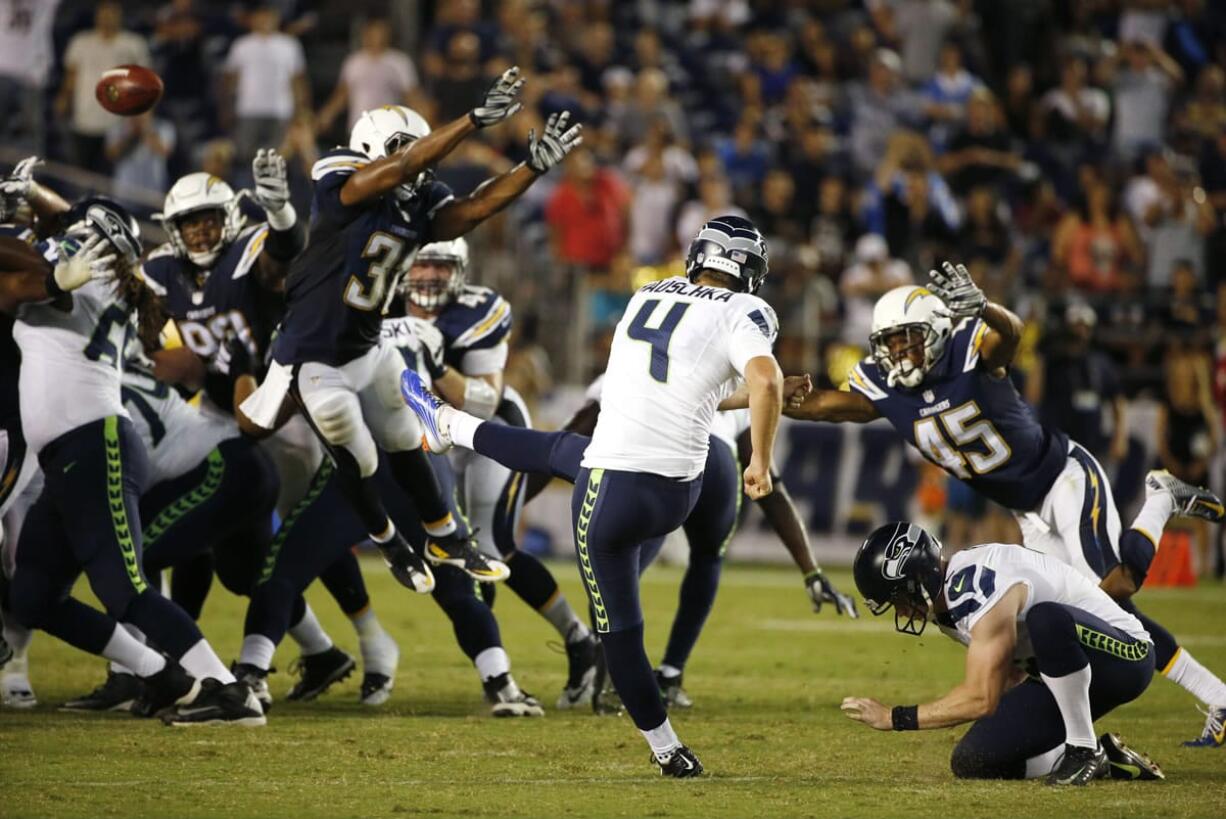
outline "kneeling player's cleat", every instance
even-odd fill
[[[131,707],[132,715],[140,717],[152,717],[167,709],[192,703],[201,691],[201,682],[192,676],[175,661],[168,660],[163,669],[143,680],[143,693]]]
[[[234,663],[231,667],[231,671],[239,681],[246,683],[261,704],[261,709],[265,715],[269,712],[273,704],[273,699],[267,679],[269,673],[276,669],[262,669],[254,665],[242,663]]]
[[[130,673],[113,671],[108,668],[106,680],[89,693],[65,702],[60,709],[66,711],[125,712],[133,710],[133,705],[144,694],[144,684],[141,679]]]
[[[1118,734],[1106,733],[1099,738],[1099,743],[1106,755],[1109,767],[1109,778],[1119,780],[1136,780],[1141,781],[1164,780],[1165,776],[1158,764],[1154,762],[1146,755],[1127,746]]]
[[[1046,784],[1054,786],[1085,786],[1092,781],[1108,776],[1108,757],[1100,744],[1094,748],[1066,745],[1064,752],[1047,778]]]
[[[1206,720],[1201,736],[1194,740],[1190,740],[1182,743],[1184,747],[1210,747],[1214,748],[1226,745],[1226,707],[1213,707],[1208,709],[1202,709],[1206,716]]]
[[[594,636],[589,634],[585,638],[566,644],[565,648],[568,660],[568,678],[565,686],[557,701],[556,706],[559,710],[567,710],[587,705],[591,702],[596,674],[597,655],[601,649]]]
[[[363,664],[364,674],[360,690],[360,703],[371,706],[381,705],[388,701],[394,686],[395,676],[399,660],[399,648],[394,639],[384,631],[380,630],[377,635],[359,640]]]
[[[658,668],[654,674],[666,709],[678,708],[685,709],[693,706],[693,702],[682,686],[682,675],[666,676]]]
[[[37,698],[28,677],[28,659],[24,655],[19,657],[15,656],[5,666],[0,675],[0,705],[10,708],[21,709],[31,708],[37,705]]]
[[[1165,493],[1171,496],[1173,514],[1179,516],[1197,517],[1214,522],[1226,521],[1226,507],[1216,494],[1205,488],[1195,486],[1180,479],[1164,469],[1150,471],[1145,478],[1147,499],[1159,493]]]
[[[539,702],[534,696],[521,690],[508,672],[491,678],[483,683],[485,698],[491,705],[491,715],[495,717],[544,717],[544,711]]]
[[[473,539],[456,534],[439,538],[428,537],[425,548],[426,560],[435,565],[449,565],[460,569],[472,578],[480,582],[500,582],[510,576],[510,571],[504,562],[486,556],[477,548]]]
[[[287,699],[293,701],[308,701],[313,700],[326,691],[331,685],[348,677],[357,666],[353,657],[335,646],[317,654],[299,657],[290,669],[301,677],[287,695]]]
[[[690,778],[699,776],[704,772],[704,768],[694,753],[687,747],[683,745],[669,753],[664,759],[654,753],[651,756],[651,760],[658,765],[662,776],[677,778]]]
[[[607,661],[602,648],[598,645],[592,688],[591,703],[593,713],[600,715],[617,715],[623,712],[624,706],[608,675]]]
[[[398,582],[402,585],[420,594],[427,594],[433,591],[435,584],[435,579],[429,567],[403,537],[399,532],[395,532],[389,542],[376,544],[385,562]]]
[[[444,414],[454,410],[428,389],[418,374],[410,369],[406,369],[401,376],[401,394],[407,404],[417,416],[421,423],[427,447],[432,452],[442,454],[452,447],[449,426]]]
[[[229,724],[253,727],[266,725],[267,721],[260,704],[255,695],[245,683],[238,681],[226,684],[212,678],[202,681],[199,693],[191,703],[166,710],[159,715],[165,724],[175,726],[188,726],[218,724]]]

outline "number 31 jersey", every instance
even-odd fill
[[[1038,506],[1067,462],[1069,441],[1064,433],[1041,426],[1008,377],[997,378],[979,366],[979,346],[988,328],[981,320],[966,319],[955,328],[941,356],[919,386],[911,388],[890,387],[871,357],[859,363],[849,374],[850,387],[870,399],[879,413],[927,458],[987,498],[1011,510],[1028,511]]]
[[[777,318],[767,303],[755,295],[695,284],[679,276],[647,284],[633,296],[615,332],[601,395],[601,414],[582,462],[584,467],[648,473],[688,480],[700,475],[706,462],[710,434],[718,402],[732,392],[749,359],[770,355],[778,330]]]
[[[435,211],[453,198],[449,187],[436,181],[427,182],[407,201],[398,200],[394,192],[354,205],[343,205],[340,192],[351,175],[370,162],[363,154],[340,148],[323,156],[312,168],[314,186],[309,245],[292,264],[286,285],[286,313],[273,348],[273,358],[284,365],[312,361],[339,366],[360,356],[379,343],[383,313],[395,292],[397,280],[410,264],[420,246],[431,241],[431,220]]]

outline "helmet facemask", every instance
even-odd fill
[[[406,203],[412,200],[433,178],[433,172],[430,168],[419,173],[413,182],[400,185],[394,189],[393,194],[399,203]],[[413,143],[418,137],[405,132],[395,132],[384,143],[384,156],[389,157]]]
[[[870,335],[870,345],[873,359],[891,387],[915,388],[919,385],[940,355],[943,339],[933,326],[925,323],[911,323],[887,328]]]
[[[462,292],[466,282],[466,275],[462,260],[455,256],[446,256],[435,254],[424,255],[419,253],[405,276],[401,286],[403,296],[415,306],[432,314],[440,312]],[[449,273],[445,276],[437,275],[435,271],[441,267],[448,267]]]

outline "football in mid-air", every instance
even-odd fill
[[[137,65],[120,65],[103,72],[96,86],[96,98],[105,109],[115,114],[126,116],[135,116],[150,110],[159,100],[163,92],[163,81],[152,69]]]

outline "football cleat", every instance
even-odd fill
[[[189,726],[215,724],[231,724],[252,727],[267,725],[266,717],[256,696],[246,684],[238,681],[226,684],[211,678],[202,681],[199,693],[191,703],[166,710],[159,715],[165,724],[176,726]]]
[[[1220,707],[1214,707],[1207,709],[1200,709],[1207,715],[1202,735],[1196,739],[1182,743],[1184,747],[1221,747],[1226,744],[1226,708]]]
[[[1216,494],[1205,488],[1192,485],[1174,476],[1166,469],[1147,472],[1146,479],[1146,499],[1160,493],[1170,494],[1174,515],[1200,518],[1213,522],[1220,522],[1226,519],[1226,507]]]
[[[659,768],[662,776],[677,778],[691,778],[699,776],[704,772],[704,768],[694,753],[687,747],[683,745],[674,750],[663,759],[653,753],[651,759]]]
[[[483,683],[485,698],[491,705],[491,715],[495,717],[544,717],[544,711],[539,702],[533,695],[520,690],[508,672],[491,678]]]
[[[593,712],[598,715],[616,715],[622,713],[624,707],[620,697],[608,676],[607,661],[602,648],[598,645],[592,686],[591,703]]]
[[[682,675],[670,676],[665,676],[658,668],[655,672],[655,677],[666,709],[678,708],[683,709],[690,708],[694,705],[692,700],[682,687]]]
[[[1066,745],[1063,753],[1046,780],[1046,784],[1054,786],[1084,786],[1097,779],[1108,776],[1109,762],[1101,744],[1094,748]]]
[[[108,668],[107,676],[104,682],[87,694],[65,702],[60,709],[65,711],[118,712],[125,712],[133,710],[133,705],[144,694],[144,684],[141,679],[130,673],[113,671]]]
[[[569,643],[565,647],[568,660],[568,680],[557,701],[556,706],[559,710],[566,710],[587,705],[591,702],[596,674],[596,656],[601,649],[594,636],[590,634],[581,640]]]
[[[264,715],[270,711],[273,704],[273,700],[267,679],[269,673],[275,669],[262,669],[255,665],[242,663],[236,663],[231,666],[231,671],[239,681],[246,683],[260,703]]]
[[[426,559],[431,563],[437,565],[449,565],[460,569],[472,578],[480,582],[499,582],[510,576],[510,569],[501,561],[488,557],[477,548],[473,539],[461,536],[458,533],[444,537],[427,539],[425,550]]]
[[[418,593],[425,594],[432,592],[435,586],[435,579],[429,567],[397,530],[388,542],[376,544],[385,562],[398,582],[402,585]]]
[[[163,669],[143,680],[143,694],[131,705],[131,712],[137,717],[151,717],[166,709],[191,703],[201,690],[201,682],[192,676],[175,661],[169,659]]]
[[[287,699],[293,701],[309,701],[315,699],[332,685],[348,677],[357,666],[354,658],[339,648],[334,646],[318,654],[299,657],[291,667],[291,671],[301,677],[287,695]]]
[[[31,708],[37,705],[37,699],[28,677],[28,659],[26,655],[16,655],[5,665],[3,670],[0,674],[0,706],[19,709]]]
[[[1111,779],[1148,781],[1155,780],[1164,780],[1165,776],[1160,767],[1146,755],[1127,746],[1118,734],[1106,733],[1099,738],[1099,743],[1107,757],[1108,765],[1108,774]]]
[[[378,706],[387,702],[390,698],[394,685],[394,678],[380,673],[365,672],[361,685],[359,699],[362,704],[370,706]]]
[[[401,394],[407,404],[417,416],[423,428],[423,436],[430,452],[442,454],[452,447],[449,425],[444,414],[455,409],[444,402],[428,389],[418,374],[410,369],[406,369],[401,375]]]
[[[377,635],[359,640],[363,664],[364,674],[360,690],[360,702],[365,705],[376,706],[384,704],[390,697],[399,660],[399,648],[394,639],[381,629]]]

